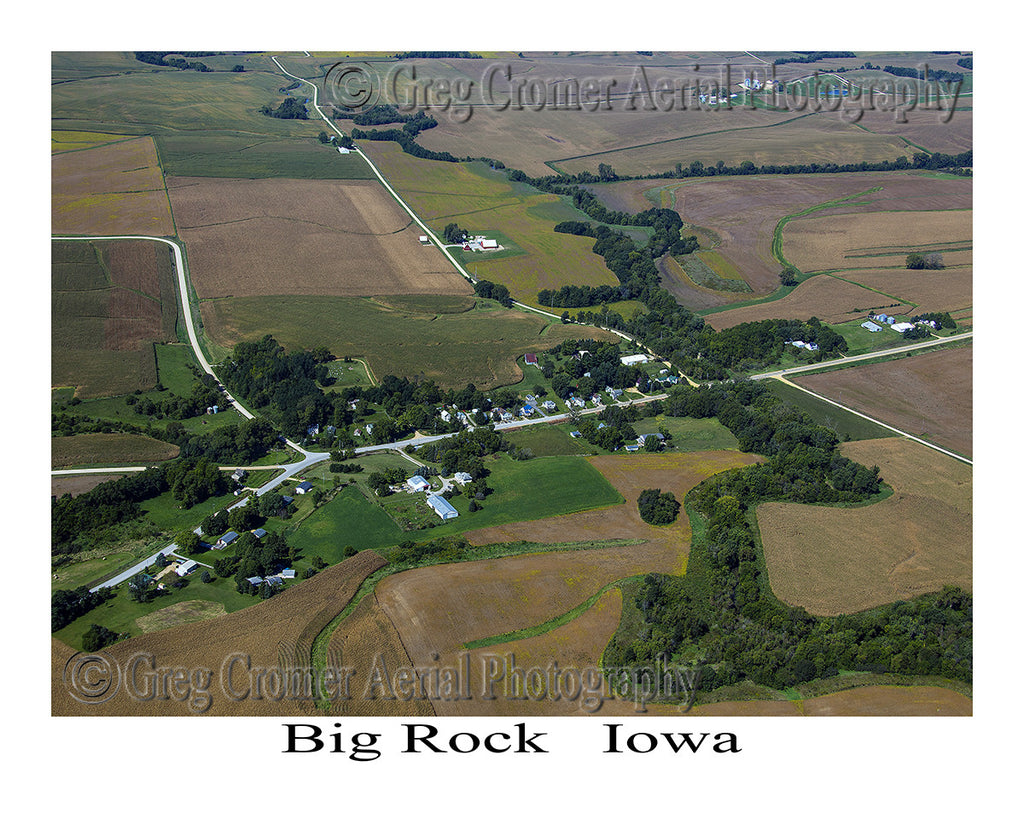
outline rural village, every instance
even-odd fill
[[[201,710],[213,716],[561,716],[581,713],[581,695],[552,697],[510,673],[496,698],[455,696],[438,682],[437,668],[481,667],[499,652],[533,668],[599,669],[606,716],[632,715],[644,672],[668,663],[698,675],[697,689],[665,691],[643,704],[652,715],[971,715],[973,674],[972,591],[972,53],[714,52],[700,62],[729,68],[730,86],[709,86],[689,55],[655,52],[576,53],[60,52],[52,53],[51,552],[53,715],[154,716],[187,706],[121,692],[105,698],[60,686],[83,651],[122,660],[147,652],[174,666],[221,669],[224,657],[244,646],[255,668],[324,670],[340,655],[354,669],[352,694],[215,698]],[[478,104],[471,118],[457,122],[430,94],[502,64],[513,88],[558,96],[576,77],[607,76],[607,106],[625,105],[636,76],[667,76],[692,107],[621,115]],[[337,67],[395,81],[424,104],[348,105]],[[371,697],[371,669],[417,668],[415,692],[384,686]],[[876,104],[853,124],[838,111],[871,89]],[[893,114],[912,86],[918,104]]]

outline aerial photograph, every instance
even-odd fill
[[[388,51],[51,51],[50,56],[51,716],[67,717],[269,717],[301,725],[393,717],[441,728],[447,717],[608,720],[700,732],[703,718],[812,717],[973,716],[973,51],[518,51],[397,49]],[[604,744],[645,754],[641,741],[613,731]]]

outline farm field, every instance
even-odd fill
[[[171,177],[258,178],[323,179],[375,179],[369,166],[356,154],[340,155],[333,146],[320,144],[316,138],[297,140],[284,137],[269,137],[242,133],[228,134],[211,132],[198,135],[187,133],[160,134],[155,138],[164,172]]]
[[[173,287],[173,268],[165,246],[154,242],[53,242],[51,252],[51,378],[53,386],[73,386],[79,398],[114,395],[152,387],[156,381],[156,362],[153,341],[174,340],[177,309]]]
[[[912,252],[942,251],[970,244],[972,237],[972,215],[970,210],[914,211],[810,215],[789,221],[782,234],[785,257],[804,273],[870,267],[903,267],[905,256]]]
[[[889,308],[888,312],[894,313],[912,310],[914,305],[907,303],[904,307],[890,295],[876,292],[855,283],[826,274],[814,276],[801,283],[787,295],[781,298],[709,313],[704,316],[706,324],[719,331],[742,323],[774,318],[807,320],[813,316],[830,325],[856,320],[858,324],[878,308]]]
[[[241,341],[253,341],[270,332],[287,350],[325,345],[337,357],[351,356],[365,359],[377,380],[390,373],[431,379],[443,387],[460,388],[471,382],[481,389],[520,382],[524,375],[518,363],[526,352],[542,352],[569,338],[595,338],[601,340],[618,340],[611,333],[598,329],[552,323],[537,314],[502,308],[492,302],[463,297],[463,312],[452,312],[450,297],[420,297],[416,302],[327,296],[268,296],[215,299],[201,303],[205,327],[215,343],[227,349]]]
[[[816,393],[854,408],[906,432],[971,458],[973,449],[973,345],[954,349],[936,350],[889,362],[871,364],[824,373],[808,374],[795,379],[795,383]]]
[[[99,145],[88,149],[53,154],[51,161],[51,233],[56,234],[111,235],[134,234],[164,236],[174,235],[175,230],[162,174],[153,140],[149,136]]]
[[[551,164],[555,169],[568,173],[597,172],[599,163],[610,164],[618,174],[643,175],[671,171],[678,163],[687,166],[696,160],[711,166],[722,160],[731,167],[748,160],[756,164],[803,164],[811,157],[819,163],[875,162],[912,156],[912,149],[896,135],[870,133],[840,119],[817,115],[805,115],[736,108],[731,111],[689,111],[675,116],[697,118],[702,124],[690,135],[655,141],[638,137],[636,146],[619,148],[595,154],[560,159]]]
[[[143,435],[91,433],[78,435],[51,438],[51,468],[56,469],[105,464],[144,464],[168,460],[178,456],[178,447]]]
[[[702,244],[713,243],[718,254],[740,272],[752,291],[746,295],[697,286],[670,263],[661,266],[666,286],[683,305],[699,310],[731,304],[778,290],[781,263],[774,255],[773,243],[780,220],[812,208],[810,215],[896,211],[924,211],[972,208],[972,179],[916,172],[907,172],[758,176],[703,178],[672,182],[643,180],[588,186],[608,207],[633,213],[652,207],[674,208],[686,223],[700,227]],[[806,268],[796,265],[805,272],[838,266],[830,264]],[[788,258],[789,245],[782,246]]]
[[[421,246],[410,218],[377,181],[258,179],[224,179],[175,177],[167,182],[179,234],[188,247],[192,283],[201,300],[237,296],[255,297],[271,295],[360,296],[387,294],[469,294],[473,290],[436,248]]]
[[[497,235],[497,231],[509,238],[519,252],[486,258],[484,252],[461,254],[461,263],[473,276],[506,285],[515,299],[537,307],[536,294],[541,289],[558,289],[564,285],[584,285],[617,284],[617,280],[600,257],[592,253],[593,239],[554,233],[556,223],[568,220],[587,220],[586,216],[560,198],[507,180],[503,171],[493,171],[483,163],[449,163],[416,158],[402,152],[397,144],[383,142],[369,142],[362,145],[363,149],[408,204],[441,236],[446,224],[454,222],[474,235]]]
[[[135,653],[144,652],[156,657],[159,664],[191,668],[210,668],[218,678],[209,686],[212,702],[204,713],[216,716],[263,716],[310,713],[312,705],[301,700],[226,696],[219,683],[224,661],[237,653],[249,658],[252,668],[274,668],[284,658],[293,658],[292,663],[309,665],[308,653],[303,661],[301,651],[309,651],[314,637],[348,604],[363,579],[385,563],[377,554],[367,551],[329,568],[262,603],[207,621],[186,624],[124,640],[104,650],[114,660],[123,664]],[[58,633],[52,643],[52,715],[132,716],[190,714],[187,703],[133,699],[123,690],[106,702],[82,704],[72,698],[63,683],[64,667],[74,652]],[[69,629],[84,632],[91,622],[99,621],[103,606],[77,620]],[[248,669],[239,665],[237,680],[250,681]],[[241,682],[228,690],[245,692]],[[180,712],[167,709],[180,706]]]
[[[868,466],[879,465],[881,478],[895,490],[893,496],[867,506],[843,509],[768,502],[758,507],[757,514],[771,589],[780,600],[823,616],[849,613],[941,589],[945,585],[956,585],[970,591],[972,584],[972,467],[902,437],[852,442],[842,445],[842,454]]]

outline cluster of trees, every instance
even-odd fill
[[[643,489],[638,498],[638,508],[641,519],[652,525],[666,525],[676,521],[681,505],[671,492],[663,492],[659,489]]]
[[[196,417],[205,413],[207,408],[216,406],[219,412],[228,409],[229,405],[217,389],[213,377],[205,373],[202,380],[195,382],[188,396],[169,395],[165,398],[155,401],[144,395],[130,395],[125,397],[125,404],[133,407],[135,412],[141,415],[154,416],[158,418],[170,418],[181,420]]]
[[[238,591],[245,594],[253,594],[257,591],[248,580],[249,577],[261,577],[276,573],[281,567],[294,561],[297,555],[280,532],[269,532],[261,538],[257,538],[252,532],[245,532],[235,541],[233,553],[214,560],[214,570],[219,577],[233,577]]]
[[[116,642],[122,636],[117,633],[112,631],[104,626],[97,624],[92,624],[83,636],[82,643],[83,650],[87,652],[93,652],[98,651]]]
[[[467,539],[457,535],[451,535],[419,543],[411,541],[404,541],[398,544],[389,551],[388,556],[393,563],[421,563],[431,559],[445,561],[454,560],[473,547]]]
[[[973,56],[960,57],[955,63],[959,66],[965,68],[969,70],[973,70]]]
[[[406,479],[405,471],[400,468],[394,467],[375,472],[369,474],[367,484],[377,495],[382,497],[391,493],[390,486],[403,483]]]
[[[110,599],[113,595],[113,591],[107,588],[103,588],[94,593],[89,591],[88,587],[84,586],[71,590],[60,589],[52,592],[51,603],[51,631],[56,631]]]
[[[365,139],[373,141],[393,141],[398,143],[404,152],[419,158],[450,162],[456,162],[461,161],[448,151],[435,151],[425,148],[415,141],[415,136],[419,133],[418,126],[411,123],[406,123],[402,130],[394,129],[365,131],[357,128],[352,129],[351,134],[352,139]],[[413,126],[411,130],[406,129],[411,125]],[[424,122],[424,127],[428,127]]]
[[[945,267],[942,254],[937,252],[922,254],[917,252],[909,254],[906,258],[906,269],[918,270],[923,269],[933,270],[942,269]]]
[[[457,224],[453,222],[446,225],[443,232],[444,241],[449,244],[456,244],[465,242],[468,237],[468,232]]]
[[[492,299],[498,302],[508,308],[512,308],[513,302],[510,293],[505,285],[493,283],[487,280],[479,279],[473,285],[475,293],[478,297]]]
[[[635,441],[637,437],[636,431],[631,425],[639,416],[634,407],[609,406],[595,416],[589,416],[579,421],[576,425],[583,438],[590,443],[613,452],[627,442]]]
[[[141,62],[160,66],[173,67],[185,70],[195,70],[201,72],[206,72],[210,71],[209,67],[201,62],[184,58],[194,57],[211,56],[218,54],[218,52],[165,52],[134,52],[135,59]],[[168,54],[181,54],[183,57],[167,57]],[[241,66],[235,66],[234,70],[238,70]]]
[[[122,522],[134,519],[141,514],[141,501],[157,496],[169,488],[163,467],[155,467],[100,484],[91,490],[73,497],[68,494],[52,500],[51,511],[51,542],[53,554],[69,554],[78,552],[93,540],[93,536]]]
[[[544,289],[538,292],[538,303],[542,306],[561,308],[576,308],[594,306],[618,301],[628,297],[628,289],[621,286],[614,287],[609,285],[603,285],[595,287],[588,285],[565,285],[558,290]]]
[[[287,354],[272,336],[266,335],[260,341],[238,343],[231,357],[221,367],[222,378],[231,390],[276,421],[286,435],[302,437],[310,425],[330,422],[334,412],[334,404],[319,387],[333,383],[325,363],[333,357],[324,347],[311,352],[302,350]]]
[[[353,113],[349,111],[335,111],[334,119],[351,119],[355,125],[371,126],[393,124],[402,124],[404,131],[413,137],[417,136],[421,131],[436,127],[438,121],[424,111],[418,111],[413,114],[402,114],[395,106],[388,104],[375,106],[359,113]]]
[[[797,57],[786,57],[778,58],[772,62],[775,65],[781,65],[793,63],[802,64],[812,63],[827,59],[833,59],[856,58],[856,53],[845,51],[811,51],[807,52],[795,52],[804,56]]]
[[[413,59],[480,59],[481,55],[466,51],[406,51],[395,54],[394,58],[398,60]]]
[[[927,71],[928,79],[943,82],[958,82],[963,80],[964,76],[961,72],[952,72],[940,69],[936,69],[929,67]],[[924,78],[924,69],[899,66],[886,65],[882,70],[887,73],[897,76],[905,77],[920,78]]]
[[[268,104],[263,105],[259,110],[260,113],[267,116],[283,119],[308,119],[308,112],[304,103],[293,97],[288,97],[275,108]]]
[[[910,320],[915,322],[920,321],[933,321],[939,324],[942,329],[955,329],[957,325],[955,321],[948,312],[925,312],[912,317]]]

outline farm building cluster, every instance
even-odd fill
[[[895,317],[884,314],[871,315],[868,320],[864,321],[860,326],[872,332],[879,332],[885,325],[893,330],[902,333],[917,326],[923,325],[935,330],[939,329],[939,323],[933,320],[927,320],[914,322],[908,321],[897,321]]]

